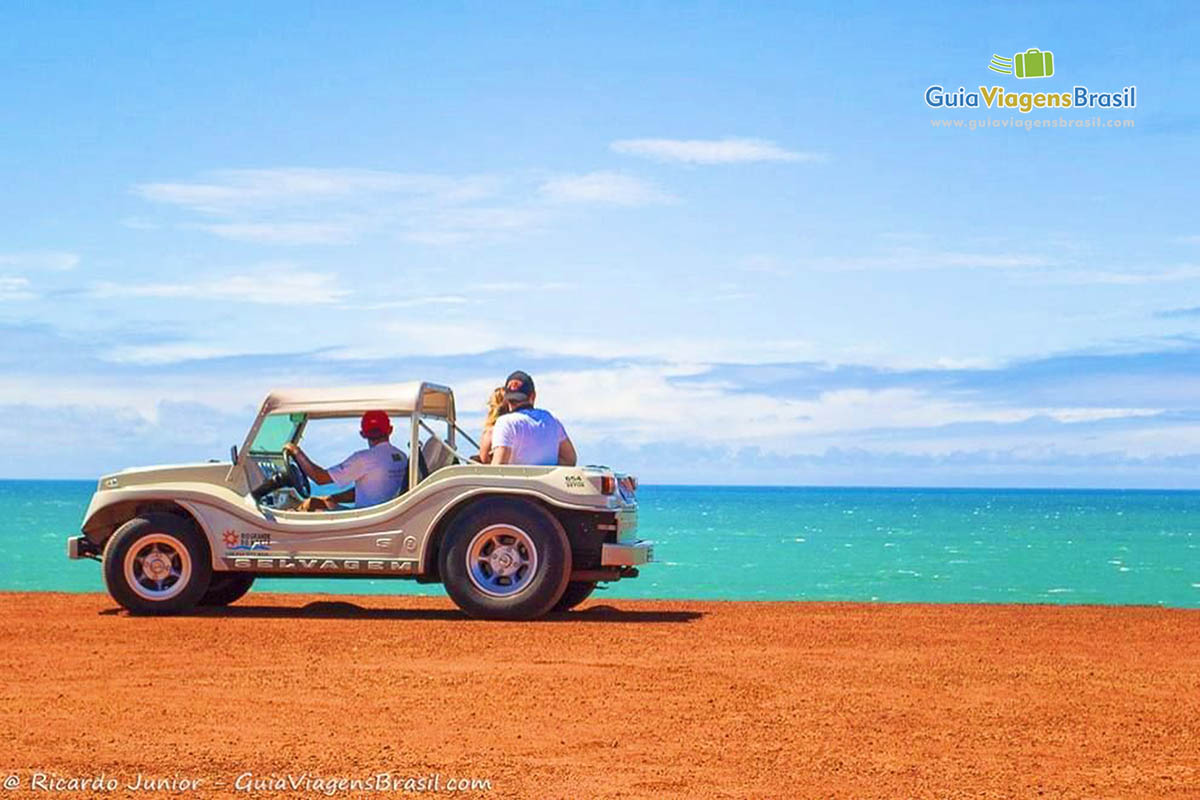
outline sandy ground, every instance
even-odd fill
[[[125,796],[127,791],[70,790],[72,780],[98,778],[132,784],[139,775],[201,783],[174,796],[365,796],[309,782],[310,791],[239,791],[239,780],[326,780],[390,772],[395,782],[438,774],[442,794],[450,778],[490,779],[493,789],[467,796],[541,798],[1200,797],[1200,612],[1149,608],[591,601],[579,612],[529,624],[467,621],[443,599],[252,594],[227,610],[169,619],[129,617],[101,595],[0,594],[0,779],[21,784],[0,796]],[[29,789],[37,773],[45,774],[40,792]]]

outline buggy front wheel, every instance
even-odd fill
[[[146,614],[172,614],[193,608],[209,587],[211,566],[208,544],[205,538],[189,521],[168,513],[147,513],[125,522],[107,542],[103,557],[103,574],[109,594],[121,605],[132,612]]]

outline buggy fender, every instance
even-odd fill
[[[601,512],[610,510],[593,505],[569,503],[530,488],[516,488],[478,487],[461,493],[443,508],[433,519],[429,525],[420,556],[418,573],[425,574],[431,571],[431,559],[435,548],[440,542],[442,527],[472,503],[485,499],[493,499],[518,498],[532,500],[539,504],[572,511]],[[561,525],[561,520],[555,519],[556,524]]]

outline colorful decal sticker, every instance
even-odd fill
[[[223,539],[227,550],[234,551],[247,551],[261,552],[270,550],[272,542],[269,533],[238,533],[231,529],[224,532]]]

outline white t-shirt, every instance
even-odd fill
[[[382,503],[394,498],[402,486],[407,473],[408,463],[407,454],[389,442],[383,442],[352,454],[341,463],[328,469],[328,473],[335,484],[342,486],[353,484],[355,491],[355,508],[362,508]]]
[[[534,465],[557,465],[559,446],[567,437],[564,427],[551,413],[543,409],[525,408],[499,416],[494,426],[492,437],[492,447],[509,447],[512,451],[511,464]]]

